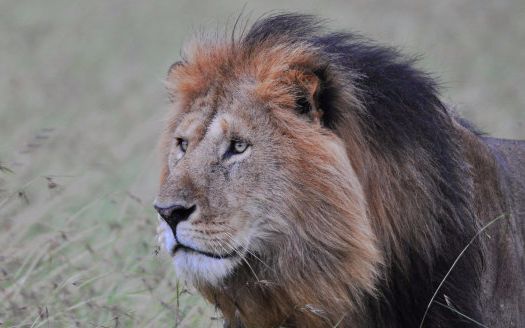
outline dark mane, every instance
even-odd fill
[[[255,49],[265,43],[291,46],[307,43],[319,58],[320,65],[315,72],[322,84],[319,99],[324,125],[338,133],[345,129],[348,112],[357,118],[372,156],[402,167],[406,161],[415,161],[414,167],[429,185],[435,186],[434,194],[428,200],[426,211],[417,220],[428,220],[430,249],[420,249],[409,240],[401,240],[404,255],[408,260],[407,268],[400,264],[401,260],[393,258],[382,286],[380,299],[370,298],[371,316],[377,315],[385,320],[378,323],[378,327],[390,326],[389,322],[395,322],[394,327],[417,327],[428,301],[455,258],[477,230],[477,222],[472,205],[472,184],[468,167],[463,160],[464,152],[454,127],[455,120],[440,99],[437,84],[432,76],[414,67],[415,59],[401,55],[396,49],[380,46],[355,34],[324,31],[322,21],[313,16],[294,14],[280,14],[259,19],[241,40],[244,49]],[[478,244],[470,249],[447,282],[442,294],[452,299],[455,307],[472,318],[479,319],[481,315],[476,298],[479,290],[480,260],[481,251]],[[468,327],[474,325],[447,309],[439,308],[432,311],[432,317],[427,322],[431,327],[455,325]],[[334,72],[347,83],[352,83],[361,108],[340,106],[341,92],[341,79],[334,78]],[[411,173],[398,172],[394,178],[399,190],[410,190],[417,181],[411,180]],[[419,154],[429,157],[429,161],[414,159]],[[442,296],[440,302],[448,304]]]
[[[356,34],[339,32],[326,32],[323,26],[323,21],[314,16],[289,13],[266,17],[258,20],[241,40],[244,49],[257,49],[258,45],[268,42],[292,46],[299,43],[308,43],[331,65],[347,74],[351,72],[351,78],[359,92],[357,96],[366,108],[365,119],[368,129],[382,144],[386,143],[390,146],[410,145],[423,136],[431,143],[440,139],[435,132],[441,129],[443,124],[436,116],[447,116],[445,107],[439,99],[437,84],[429,74],[415,68],[416,58],[406,57],[393,48],[378,45]],[[332,98],[330,81],[325,81],[322,102],[327,105],[323,107],[324,123],[329,127],[335,127],[340,116],[336,108],[328,103]],[[323,71],[315,72],[323,77]]]

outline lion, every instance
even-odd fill
[[[161,185],[154,205],[159,214],[159,237],[174,264],[177,276],[191,284],[222,312],[227,327],[525,327],[525,249],[525,142],[491,138],[479,132],[440,99],[436,82],[395,49],[384,47],[351,33],[327,31],[316,17],[285,12],[260,18],[248,29],[226,36],[198,36],[185,47],[182,60],[171,67],[166,81],[172,105],[161,143],[162,160]]]

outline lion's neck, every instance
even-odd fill
[[[388,322],[397,322],[392,327],[418,326],[427,305],[448,271],[465,247],[481,228],[485,224],[505,212],[505,206],[498,177],[498,168],[494,156],[482,139],[454,121],[452,147],[448,148],[450,165],[442,167],[433,155],[426,157],[424,152],[419,152],[417,156],[408,156],[394,168],[381,167],[381,156],[370,161],[377,166],[367,169],[379,175],[367,175],[366,191],[379,239],[383,241],[388,264],[387,279],[381,288],[383,298],[378,301],[371,299],[368,314],[386,320],[382,323],[374,322],[376,326],[389,326]],[[486,257],[483,251],[486,238],[479,238],[467,248],[436,296],[435,303],[448,304],[474,320],[483,321],[480,304],[482,290],[481,259]],[[425,322],[425,327],[443,326],[474,327],[476,323],[464,322],[447,309],[434,304]],[[384,161],[391,163],[391,158]]]
[[[442,121],[441,137],[436,139],[439,143],[431,146],[422,141],[416,140],[408,146],[401,145],[388,148],[374,149],[366,141],[357,141],[359,136],[340,133],[347,142],[348,152],[353,158],[353,164],[363,186],[374,230],[383,250],[386,264],[384,279],[379,286],[381,298],[369,297],[363,316],[370,318],[369,326],[413,327],[418,325],[431,297],[456,258],[479,229],[477,202],[479,203],[475,189],[476,177],[482,176],[481,168],[494,170],[486,164],[481,167],[473,167],[471,157],[479,153],[477,149],[471,155],[469,142],[475,142],[477,137],[468,130],[453,126],[456,121]],[[442,288],[436,300],[444,304],[450,302],[474,319],[480,318],[479,302],[481,259],[481,244],[477,242],[471,245]],[[425,327],[457,325],[458,318],[450,315],[450,310],[433,306]],[[372,318],[384,318],[381,323]],[[489,164],[490,156],[483,159]]]
[[[294,315],[296,310],[287,293],[281,288],[271,284],[267,280],[257,281],[243,274],[235,276],[235,280],[231,280],[221,287],[203,286],[198,287],[201,294],[211,303],[218,307],[221,311],[224,317],[225,323],[225,327],[259,327],[263,328],[270,327],[291,326],[288,324],[293,322],[292,327],[296,327],[300,319]],[[321,326],[315,318],[310,318],[299,327],[317,327]]]

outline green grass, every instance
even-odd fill
[[[162,82],[168,66],[178,58],[183,40],[201,25],[212,28],[234,18],[246,1],[199,2],[195,1],[83,1],[75,0],[25,1],[5,0],[0,2],[0,327],[221,327],[217,312],[193,292],[178,283],[164,253],[158,255],[155,236],[156,220],[151,204],[156,194],[159,167],[156,142],[168,106]],[[398,45],[407,52],[426,54],[420,66],[442,76],[444,98],[460,105],[459,110],[483,129],[498,136],[525,138],[525,94],[521,89],[524,84],[525,6],[522,0],[488,2],[447,0],[422,4],[416,0],[393,2],[367,1],[288,1],[271,0],[264,3],[247,2],[246,12],[254,18],[271,9],[290,9],[319,14],[332,20],[332,26],[355,29],[389,45]]]

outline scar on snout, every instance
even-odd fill
[[[227,121],[223,118],[224,119],[221,119],[220,123],[220,127],[223,134],[226,134],[229,128],[229,125]]]

